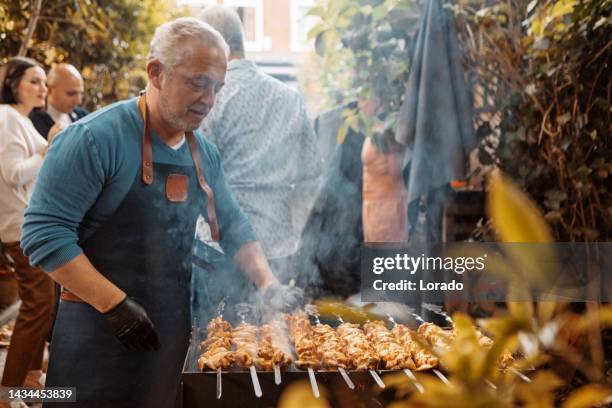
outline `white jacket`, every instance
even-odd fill
[[[43,161],[43,157],[41,153],[47,145],[47,141],[39,134],[28,117],[23,116],[15,108],[3,103],[0,107],[0,239],[4,242],[15,242],[20,240],[21,228],[24,218],[24,212],[28,204],[34,185],[35,180]]]

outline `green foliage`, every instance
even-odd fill
[[[501,3],[466,0],[451,6],[458,19],[467,63],[474,78],[478,115],[475,125],[482,140],[479,156],[483,164],[496,164],[513,178],[545,209],[546,219],[551,223],[556,240],[609,241],[612,226],[612,207],[608,180],[612,172],[610,126],[612,84],[610,76],[612,25],[612,0],[593,0],[575,1],[513,0]]]
[[[463,313],[453,314],[454,334],[447,336],[438,344],[421,344],[439,359],[441,368],[449,376],[449,385],[429,373],[419,371],[416,375],[423,392],[417,392],[415,384],[402,371],[386,375],[383,379],[388,388],[394,389],[396,401],[387,406],[394,408],[423,407],[437,408],[456,407],[480,407],[583,408],[607,406],[612,402],[612,387],[604,379],[603,344],[592,340],[600,337],[603,329],[612,327],[612,306],[590,304],[584,314],[576,314],[567,303],[554,301],[533,302],[508,300],[504,308],[496,308],[494,316],[476,321]],[[500,239],[515,242],[550,241],[550,235],[546,223],[533,201],[503,175],[494,172],[487,193],[492,204],[487,210],[494,222]],[[361,322],[377,318],[367,310],[360,311],[337,302],[318,302],[322,315],[331,317],[341,315],[345,321]],[[516,290],[524,291],[537,286],[540,278],[546,278],[546,271],[534,271],[528,276],[509,273],[506,278],[511,286],[507,299],[516,299]],[[499,262],[506,262],[508,270],[528,270],[532,267],[528,258],[512,258],[510,253]],[[482,343],[479,333],[491,336],[492,341]],[[574,381],[576,372],[581,373],[581,381]],[[302,407],[315,406],[303,402]],[[310,391],[305,383],[304,394]],[[527,299],[525,292],[519,298]],[[377,388],[371,393],[381,393]],[[514,358],[507,359],[510,352]],[[474,252],[484,253],[483,249]]]
[[[91,110],[137,93],[147,83],[144,69],[149,42],[156,27],[173,17],[170,1],[140,0],[123,0],[119,1],[103,0],[59,0],[54,2],[45,1],[32,38],[28,46],[27,56],[34,58],[48,68],[54,63],[65,62],[71,63],[81,70],[85,81],[84,105]],[[4,63],[9,57],[17,54],[32,16],[31,1],[19,0],[0,3],[0,63]]]
[[[404,93],[409,67],[410,50],[418,22],[417,1],[413,0],[323,0],[308,13],[320,18],[320,22],[309,32],[309,37],[315,39],[316,52],[324,58],[322,78],[329,105],[343,104],[353,101],[371,101],[376,107],[376,115],[363,112],[356,108],[347,108],[343,114],[346,120],[338,135],[338,141],[342,142],[349,128],[369,136],[379,136],[392,133]]]

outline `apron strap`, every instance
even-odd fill
[[[200,153],[193,132],[186,132],[186,138],[195,167],[199,185],[208,197],[207,210],[212,239],[218,242],[220,239],[220,233],[216,213],[214,195],[212,190],[206,181],[203,169],[201,163]],[[148,126],[148,116],[145,91],[141,91],[138,103],[138,107],[144,123],[143,128],[142,155],[142,180],[147,186],[153,183],[152,138]]]
[[[144,123],[143,128],[142,153],[142,179],[145,184],[148,185],[152,184],[153,180],[152,141],[152,139],[148,127],[148,121],[146,101],[146,97],[144,91],[141,91],[138,103],[138,107]]]
[[[214,193],[206,181],[201,163],[200,152],[195,139],[193,132],[186,132],[186,137],[191,154],[194,162],[199,184],[206,194],[208,199],[207,205],[207,209],[211,231],[211,236],[214,241],[218,242],[220,238],[220,233],[216,215]]]

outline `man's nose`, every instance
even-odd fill
[[[215,100],[216,94],[213,87],[208,87],[202,94],[200,100],[207,105],[208,108],[211,109],[213,105]]]

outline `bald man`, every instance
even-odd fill
[[[85,109],[78,107],[82,101],[82,96],[84,89],[83,80],[78,70],[73,66],[69,64],[58,64],[51,68],[47,76],[48,93],[46,110],[33,110],[29,116],[38,132],[50,141],[53,136],[73,122],[84,116],[88,113]]]

